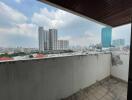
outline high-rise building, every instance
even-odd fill
[[[112,28],[110,27],[106,27],[102,29],[101,35],[101,39],[102,47],[106,48],[111,47],[112,33]]]
[[[112,41],[112,45],[118,47],[125,46],[125,40],[123,39],[117,39]]]
[[[39,27],[38,31],[39,33],[39,51],[42,51],[49,50],[49,32],[43,29],[43,27]]]
[[[49,29],[49,50],[57,50],[57,36],[58,38],[57,33],[57,29]]]
[[[58,50],[68,50],[69,48],[69,41],[67,40],[58,40],[57,47]]]
[[[44,31],[44,50],[49,50],[49,31],[45,30]]]
[[[58,40],[57,37],[58,39],[57,29],[49,29],[49,31],[43,29],[43,27],[39,27],[38,31],[39,33],[39,51],[55,50],[65,50],[69,49],[69,41],[65,40]]]
[[[38,29],[39,37],[38,36],[39,40],[39,51],[44,51],[44,35],[43,37],[44,33],[43,27],[39,27]]]

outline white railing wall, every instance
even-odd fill
[[[67,57],[50,58],[38,60],[21,61],[9,62],[1,63],[0,66],[0,96],[1,100],[60,100],[61,98],[69,96],[81,89],[87,87],[91,85],[97,81],[101,80],[109,76],[110,75],[111,59],[111,54],[92,54],[90,55],[82,55]]]
[[[120,54],[120,58],[123,63],[124,64],[113,66],[111,68],[111,75],[124,81],[128,82],[128,78],[129,64],[129,54]]]

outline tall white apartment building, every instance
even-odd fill
[[[49,32],[43,29],[43,27],[39,27],[38,31],[39,35],[39,51],[42,51],[49,50]]]
[[[43,27],[39,27],[38,30],[39,36],[38,34],[39,42],[39,51],[44,51],[44,45],[43,42],[44,44],[44,39],[43,32],[44,34],[43,30],[44,32]]]
[[[49,29],[49,50],[57,50],[57,40],[58,36],[57,35],[57,29]]]
[[[49,31],[45,30],[44,31],[44,50],[49,50]]]
[[[67,40],[58,40],[57,47],[58,50],[68,50],[69,48],[69,41]]]

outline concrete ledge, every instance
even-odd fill
[[[8,99],[15,100],[59,100],[62,98],[67,97],[76,92],[95,83],[97,81],[99,81],[110,75],[111,59],[111,55],[109,54],[93,54],[89,55],[82,55],[63,57],[40,59],[20,61],[8,62],[3,62],[0,66],[0,99],[3,100],[10,100]]]

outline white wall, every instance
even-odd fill
[[[22,61],[13,62],[0,64],[0,99],[3,100],[60,100],[60,98],[66,97],[78,91],[79,89],[87,87],[91,85],[97,81],[97,80],[101,80],[105,78],[110,75],[111,58],[111,54],[94,54],[90,55],[74,56],[69,57],[49,58],[40,60]]]
[[[122,65],[112,66],[111,69],[111,75],[118,78],[123,80],[127,82],[128,82],[128,77],[129,63],[129,54],[120,54],[120,58],[123,62],[123,64]]]

